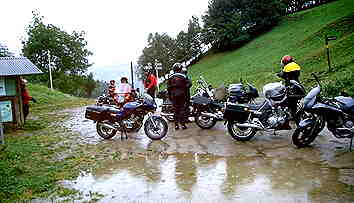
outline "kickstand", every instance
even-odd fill
[[[349,149],[351,153],[352,149],[351,151],[353,142],[353,138],[352,136],[350,143],[350,149]]]
[[[276,130],[274,130],[273,133],[274,136],[278,135],[276,134]]]

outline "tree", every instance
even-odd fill
[[[255,36],[269,29],[277,23],[285,7],[281,0],[210,0],[207,13],[202,18],[204,23],[203,34],[203,43],[210,44],[215,48],[220,49],[229,49],[243,44],[251,39]]]
[[[0,43],[0,57],[12,57],[15,55],[11,52],[10,52],[7,46],[8,45],[4,45]]]
[[[54,78],[62,74],[68,74],[79,75],[84,73],[91,64],[88,61],[87,57],[93,54],[86,48],[87,44],[84,38],[85,36],[85,32],[74,32],[70,34],[51,24],[47,25],[43,23],[43,18],[37,13],[33,11],[33,22],[28,26],[27,30],[28,38],[23,42],[23,50],[22,48],[23,55],[30,59],[33,63],[45,73],[48,73],[48,62],[51,61],[53,69],[53,76]],[[45,74],[41,77],[37,77],[43,82],[48,81],[48,74]]]
[[[162,70],[159,71],[159,75],[163,75],[170,71],[170,68],[176,61],[175,57],[176,53],[176,41],[165,33],[161,34],[157,33],[153,34],[151,32],[148,37],[148,45],[143,49],[142,54],[139,58],[138,63],[139,66],[141,71],[139,72],[144,72],[143,68],[146,67],[150,65],[155,71],[156,68],[156,64],[161,62],[162,66]]]

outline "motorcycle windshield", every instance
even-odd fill
[[[156,104],[154,100],[149,94],[145,93],[143,96],[144,105],[145,103],[147,106],[156,108]]]
[[[320,86],[318,86],[314,88],[308,93],[304,99],[304,109],[308,109],[312,108],[312,107],[315,103],[317,95],[320,93]]]

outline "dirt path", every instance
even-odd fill
[[[275,136],[270,133],[258,132],[254,139],[249,142],[242,143],[234,140],[228,134],[222,122],[218,124],[211,130],[201,130],[193,123],[189,124],[189,129],[176,131],[171,127],[166,138],[161,141],[152,141],[147,138],[142,130],[137,133],[131,133],[128,140],[121,140],[118,135],[109,140],[103,140],[96,133],[94,122],[84,119],[84,108],[77,108],[69,111],[73,117],[62,125],[78,133],[76,140],[83,145],[93,145],[97,146],[113,156],[103,162],[99,169],[89,173],[84,173],[74,181],[63,181],[65,186],[79,190],[84,198],[76,201],[92,200],[92,194],[100,194],[98,202],[354,202],[354,152],[349,152],[348,140],[338,140],[329,135],[327,131],[323,131],[310,148],[298,149],[293,146],[290,137],[292,131],[279,131]]]

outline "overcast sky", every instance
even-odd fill
[[[115,68],[125,72],[129,67],[130,61],[136,62],[143,49],[147,44],[148,33],[157,32],[161,33],[166,32],[173,38],[182,30],[186,30],[189,19],[194,15],[199,17],[207,10],[208,4],[208,0],[127,0],[111,0],[90,1],[78,0],[62,0],[58,1],[40,0],[6,0],[1,3],[1,14],[2,18],[1,23],[0,42],[8,46],[9,50],[17,56],[22,51],[21,39],[26,36],[25,29],[30,24],[32,17],[32,11],[36,9],[44,18],[44,22],[52,24],[71,34],[72,30],[86,32],[86,39],[88,43],[88,47],[94,54],[89,60],[95,64],[90,70],[94,70],[97,73],[100,68],[110,69]]]

